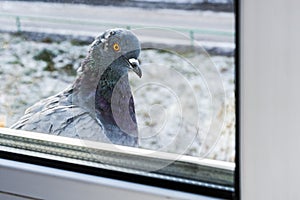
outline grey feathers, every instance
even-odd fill
[[[34,105],[27,109],[23,117],[16,123],[11,128],[51,134],[69,137],[107,142],[130,146],[138,146],[138,131],[136,121],[133,98],[131,92],[128,79],[128,70],[133,70],[137,75],[141,76],[141,71],[137,59],[140,52],[140,45],[138,40],[134,34],[129,31],[122,29],[113,29],[105,32],[94,40],[86,58],[82,63],[79,74],[73,84],[68,88],[58,94],[38,102]],[[117,91],[117,94],[113,93]]]
[[[50,97],[39,102],[34,105],[26,110],[24,116],[16,123],[10,128],[12,128],[25,130],[43,133],[46,133],[63,136],[77,138],[94,140],[103,142],[108,141],[104,133],[102,125],[90,116],[88,112],[78,106],[72,104],[67,98],[68,93],[71,90],[67,90],[59,94],[51,97]]]

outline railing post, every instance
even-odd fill
[[[194,46],[194,31],[192,30],[190,30],[190,38],[191,46]]]
[[[20,33],[21,31],[21,23],[19,15],[18,17],[17,15],[16,20],[17,32]]]

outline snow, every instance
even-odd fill
[[[235,110],[234,87],[234,57],[215,56],[211,57],[204,53],[188,53],[179,55],[173,52],[159,50],[143,50],[140,57],[143,74],[141,80],[133,73],[129,74],[131,85],[135,100],[137,117],[140,135],[140,144],[141,148],[170,152],[233,162],[235,158]],[[5,118],[8,127],[19,119],[27,108],[39,100],[55,94],[67,87],[75,79],[74,72],[80,65],[88,50],[88,46],[75,46],[69,41],[47,43],[28,41],[20,37],[2,33],[0,37],[0,79],[1,83],[0,106],[0,118]],[[49,71],[45,70],[49,64],[45,61],[36,59],[37,55],[45,49],[53,53],[54,57],[51,62],[53,69]]]

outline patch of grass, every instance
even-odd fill
[[[24,74],[26,76],[30,76],[38,71],[35,69],[29,69],[25,71]]]
[[[83,46],[91,44],[90,43],[90,42],[85,41],[83,40],[75,39],[71,39],[70,43],[75,46]]]
[[[44,69],[44,71],[47,71],[52,72],[57,70],[54,65],[53,63],[47,63],[47,65]]]
[[[66,53],[64,50],[60,49],[58,50],[59,54],[63,54]]]
[[[40,62],[40,60],[44,61],[48,63],[48,62],[52,62],[53,64],[53,60],[52,59],[57,56],[51,51],[47,49],[44,49],[41,51],[33,57],[35,60],[39,60]]]
[[[46,37],[42,39],[41,42],[46,43],[48,43],[49,44],[54,42],[52,38],[48,37]]]
[[[15,61],[10,61],[6,63],[8,64],[15,65],[19,65],[23,67],[24,67],[23,63],[19,60],[13,60]]]
[[[66,64],[62,69],[67,75],[71,76],[75,76],[76,75],[76,71],[73,66],[72,64]]]
[[[44,49],[41,51],[32,58],[39,61],[43,61],[47,63],[46,67],[43,69],[46,71],[51,71],[49,72],[56,71],[55,64],[54,66],[53,58],[56,57],[56,54],[51,51],[47,49]]]
[[[87,56],[85,55],[81,55],[83,54],[79,55],[79,59],[83,59]]]

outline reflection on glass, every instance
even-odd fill
[[[2,22],[0,37],[0,78],[1,82],[0,107],[0,127],[9,127],[37,132],[82,139],[80,148],[87,148],[83,150],[98,156],[94,142],[91,149],[89,140],[115,144],[114,150],[132,152],[128,149],[122,149],[117,145],[122,145],[140,148],[133,151],[135,155],[146,155],[149,159],[171,157],[154,168],[160,170],[172,163],[177,168],[182,165],[173,161],[182,159],[193,163],[206,158],[229,162],[235,162],[235,107],[234,18],[232,1],[206,1],[195,4],[178,1],[176,9],[160,9],[176,4],[172,1],[154,4],[161,8],[150,10],[144,8],[151,4],[145,2],[142,7],[94,6],[78,4],[63,4],[35,2],[16,2],[4,1],[0,3],[0,18]],[[162,174],[174,175],[174,173],[162,171]],[[182,177],[189,178],[190,174],[186,175],[182,172]],[[31,109],[24,114],[25,110],[33,105]],[[192,6],[187,11],[187,5]]]

